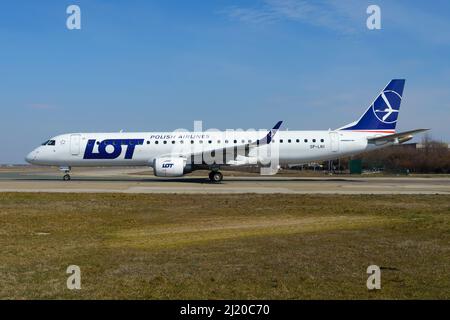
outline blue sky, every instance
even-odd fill
[[[60,133],[89,131],[169,131],[179,128],[192,129],[194,120],[202,120],[205,128],[268,128],[278,120],[285,120],[284,128],[304,130],[336,128],[357,119],[391,78],[407,78],[403,102],[398,124],[398,130],[430,127],[434,138],[450,141],[450,1],[433,1],[431,5],[425,1],[303,0],[131,1],[107,0],[69,1],[18,1],[2,2],[0,13],[0,142],[2,146],[0,163],[22,163],[24,155],[42,141]],[[379,4],[382,15],[382,29],[371,31],[366,28],[366,9],[369,4]],[[81,7],[82,30],[66,29],[66,9],[71,3]]]

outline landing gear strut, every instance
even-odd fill
[[[70,181],[71,179],[71,177],[69,173],[70,173],[71,168],[69,167],[61,167],[58,169],[66,174],[63,177],[63,181]]]
[[[211,171],[209,174],[209,179],[213,182],[218,183],[222,181],[223,179],[223,174],[221,172],[217,171]]]

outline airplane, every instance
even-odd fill
[[[152,132],[82,133],[69,133],[56,136],[48,140],[27,155],[26,162],[37,165],[58,166],[64,174],[63,181],[71,180],[70,172],[72,167],[102,166],[140,166],[153,168],[154,175],[160,177],[180,177],[195,170],[204,169],[210,170],[209,179],[213,182],[221,182],[223,178],[220,168],[231,166],[258,166],[262,168],[275,168],[268,173],[275,174],[281,166],[305,164],[314,161],[322,161],[335,159],[406,142],[416,134],[429,129],[419,129],[398,133],[395,130],[405,83],[405,79],[392,79],[359,119],[335,130],[297,131],[279,130],[283,121],[278,121],[270,131],[244,131]]]

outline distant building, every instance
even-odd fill
[[[392,146],[396,148],[407,149],[424,149],[425,147],[426,146],[422,143],[405,143],[403,144],[394,145]],[[447,145],[447,146],[450,150],[450,144],[444,143],[441,144],[443,145]]]
[[[414,149],[419,149],[418,146],[420,144],[416,143],[403,143],[405,144],[401,144],[393,145],[394,148],[407,149],[409,150]]]
[[[421,143],[416,143],[416,149],[421,149],[425,148],[425,145]],[[444,143],[442,143],[442,147],[443,146],[447,145],[447,149],[448,147],[450,150],[450,144]]]

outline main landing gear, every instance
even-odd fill
[[[218,183],[222,181],[223,179],[223,174],[221,172],[217,171],[211,171],[209,174],[209,180],[210,178],[211,182]]]
[[[66,174],[63,177],[63,181],[70,181],[71,179],[71,177],[69,173],[70,173],[71,168],[69,167],[61,167],[58,169]]]

